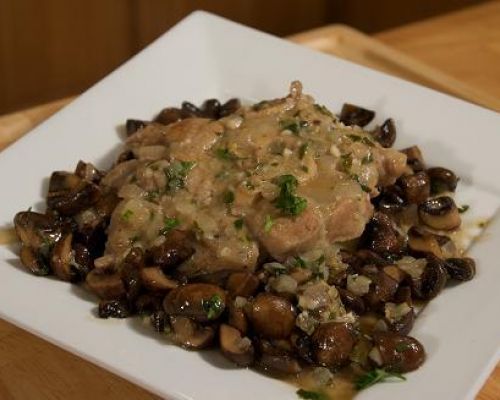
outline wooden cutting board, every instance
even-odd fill
[[[0,399],[72,399],[105,398],[109,400],[127,399],[131,400],[159,398],[115,375],[63,350],[0,319]],[[407,56],[349,27],[341,25],[333,25],[292,36],[291,40],[309,47],[344,58],[357,63],[442,91],[489,108],[500,110],[500,100],[467,85],[437,70]],[[69,103],[74,97],[63,99],[0,117],[0,150],[4,148]],[[479,395],[477,400],[500,400],[500,367],[497,368]]]

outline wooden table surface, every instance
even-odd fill
[[[0,400],[39,400],[86,399],[90,398],[112,400],[158,399],[158,397],[114,375],[5,322],[0,319]],[[409,55],[419,59],[452,75],[456,78],[500,99],[500,1],[494,1],[480,6],[464,10],[459,12],[374,35],[381,41]],[[500,400],[500,365],[495,370],[479,394],[476,400]]]

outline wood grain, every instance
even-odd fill
[[[0,400],[47,399],[72,399],[105,398],[109,400],[128,399],[133,400],[159,398],[111,373],[85,361],[28,333],[0,319]],[[391,58],[395,53],[386,48],[379,57],[366,53],[367,48],[379,49],[378,43],[356,32],[355,36],[348,34],[349,30],[343,27],[337,27],[296,36],[295,40],[323,51],[332,52],[346,58],[402,76],[417,81],[422,78],[419,71],[410,70]],[[3,139],[8,136],[10,140],[40,122],[68,102],[70,98],[0,118],[0,147],[8,141]],[[497,366],[478,396],[476,400],[498,400],[500,396],[500,366]],[[431,86],[435,83],[423,75],[423,82]],[[456,93],[464,97],[482,90],[474,91],[465,93]],[[473,83],[466,88],[476,88]],[[425,36],[427,31],[423,30],[421,34]],[[356,53],[356,46],[361,50]],[[440,90],[447,90],[441,86]]]
[[[405,26],[401,28],[377,34],[375,37],[393,48],[418,59],[469,86],[500,100],[500,0],[489,2],[477,7],[473,7],[441,17]],[[493,107],[499,112],[499,107]]]

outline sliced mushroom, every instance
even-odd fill
[[[69,233],[56,243],[52,251],[50,261],[52,269],[56,276],[60,279],[66,281],[76,281],[78,277],[76,271],[73,267],[72,263],[74,259],[73,254],[72,246],[73,234]]]
[[[407,155],[407,165],[415,172],[419,172],[425,170],[425,165],[423,157],[421,152],[418,146],[414,146],[401,150],[401,152]]]
[[[390,371],[402,373],[415,370],[421,366],[425,360],[425,353],[424,348],[419,341],[412,337],[390,332],[379,332],[374,335],[374,347],[370,353],[370,357],[378,366]]]
[[[103,173],[96,168],[93,164],[84,162],[80,160],[77,165],[75,170],[75,174],[81,178],[89,182],[98,183],[103,178]]]
[[[165,292],[172,289],[176,288],[179,284],[177,281],[167,277],[159,267],[148,267],[140,270],[139,273],[140,278],[143,285],[146,289],[157,292]]]
[[[382,257],[387,257],[401,252],[404,246],[404,239],[395,228],[392,220],[385,214],[381,212],[375,212],[375,214],[367,225],[363,234],[362,240],[365,246]]]
[[[314,364],[312,349],[311,337],[303,332],[297,331],[291,334],[290,340],[294,350],[299,357],[303,360],[310,364]]]
[[[178,230],[171,230],[165,238],[162,244],[150,248],[147,253],[147,256],[153,264],[158,265],[166,269],[174,267],[185,261],[194,253],[192,233]]]
[[[237,329],[231,326],[225,324],[221,324],[219,330],[219,342],[222,353],[230,360],[236,364],[243,367],[251,365],[254,360],[254,348],[251,340],[247,337],[242,337],[241,332]]]
[[[420,255],[430,253],[442,259],[443,255],[442,250],[439,244],[437,235],[417,227],[411,227],[408,232],[408,248],[416,255]]]
[[[90,290],[102,299],[107,300],[117,299],[123,297],[125,294],[125,287],[119,273],[114,273],[110,274],[99,271],[94,269],[95,270],[90,271],[86,278],[86,283]]]
[[[259,293],[253,302],[249,314],[249,318],[255,331],[259,334],[265,337],[278,339],[288,337],[294,328],[296,315],[295,310],[291,302],[281,297],[267,293]]]
[[[389,148],[393,146],[396,139],[396,128],[393,119],[386,119],[382,125],[376,127],[371,133],[374,138],[381,146],[385,148]]]
[[[14,224],[17,235],[22,244],[33,249],[36,252],[40,251],[44,256],[48,256],[50,249],[62,236],[62,227],[50,216],[30,211],[18,212],[14,219]]]
[[[179,108],[169,107],[164,109],[160,112],[160,113],[155,119],[155,121],[164,125],[168,125],[181,120],[183,117],[181,110]]]
[[[355,341],[351,326],[345,323],[329,322],[318,325],[311,338],[313,355],[315,360],[319,365],[331,368],[338,368],[348,363],[350,354],[354,346]]]
[[[439,194],[443,192],[454,192],[457,186],[458,180],[457,176],[450,170],[442,167],[435,167],[427,169],[427,173],[430,179],[431,189],[432,194]]]
[[[447,258],[445,264],[446,270],[451,279],[459,281],[468,281],[474,278],[476,271],[476,262],[471,258],[465,257],[463,258]]]
[[[257,290],[260,283],[259,279],[253,274],[246,272],[235,272],[230,275],[227,281],[226,286],[229,293],[233,296],[249,297],[255,294]]]
[[[127,119],[125,124],[127,136],[131,136],[133,134],[151,123],[150,121],[147,121],[135,119]]]
[[[123,281],[126,292],[127,299],[131,302],[135,301],[139,295],[141,290],[142,284],[140,277],[140,271],[144,268],[145,258],[144,251],[139,247],[133,247],[129,252],[121,265],[120,272],[122,281]]]
[[[340,295],[342,302],[347,309],[353,311],[357,314],[362,314],[366,311],[366,307],[362,297],[356,295],[348,290],[344,289],[340,287],[336,287]]]
[[[161,333],[165,332],[168,323],[166,313],[162,310],[157,310],[152,313],[150,319],[151,324],[156,332]]]
[[[405,196],[400,186],[395,185],[391,185],[382,188],[379,196],[375,199],[374,199],[377,209],[384,212],[393,213],[397,213],[403,210],[407,204],[405,200]]]
[[[201,116],[205,118],[214,119],[219,119],[220,114],[221,106],[220,102],[216,99],[207,99],[203,104],[201,107]]]
[[[272,375],[278,376],[295,375],[301,372],[302,369],[297,359],[290,355],[278,355],[262,354],[259,360],[259,366],[265,370],[268,373]]]
[[[375,112],[361,107],[353,104],[345,103],[342,108],[339,118],[342,123],[349,126],[356,125],[361,127],[365,126],[372,121],[375,116]]]
[[[20,252],[20,259],[23,266],[27,268],[30,272],[36,275],[41,276],[50,275],[51,271],[48,260],[41,253],[26,245],[22,245]]]
[[[369,306],[373,309],[378,308],[381,304],[391,300],[394,296],[397,290],[398,286],[398,282],[386,273],[380,269],[377,274],[371,277],[373,282],[368,293],[364,296],[365,300]]]
[[[420,219],[425,225],[437,230],[453,230],[458,228],[461,223],[459,212],[452,198],[447,196],[440,196],[442,197],[432,198],[427,200],[419,205],[418,212]]]
[[[240,100],[236,98],[232,98],[225,102],[221,107],[219,116],[222,118],[234,113],[235,112],[240,108],[241,108],[241,104]]]
[[[162,304],[164,296],[161,292],[146,292],[148,293],[143,293],[138,296],[133,303],[134,309],[137,313],[142,314],[150,314],[159,310],[163,311],[163,307]]]
[[[215,336],[215,332],[213,327],[200,325],[188,317],[180,316],[170,316],[170,323],[173,333],[172,340],[179,345],[186,348],[196,350],[206,348],[212,344]]]
[[[81,178],[75,174],[66,172],[56,171],[51,176],[49,184],[49,190],[47,196],[47,204],[50,209],[55,210],[64,215],[73,215],[82,210],[95,204],[100,196],[100,190],[98,186]]]
[[[412,175],[408,175],[402,176],[399,180],[399,184],[401,187],[405,196],[406,201],[411,204],[418,204],[424,201],[429,197],[430,193],[430,180],[428,175],[423,170]]]
[[[430,254],[427,257],[427,264],[421,277],[421,286],[418,295],[425,300],[430,300],[437,296],[444,288],[447,282],[447,274],[444,261]]]
[[[409,306],[406,302],[400,303],[399,304],[395,303],[388,302],[385,305],[384,313],[385,311],[385,318],[387,322],[389,329],[394,332],[398,333],[402,335],[407,335],[411,330],[413,326],[415,318],[415,314],[413,308]]]
[[[98,312],[98,316],[101,318],[127,318],[132,314],[128,308],[127,303],[121,300],[104,300],[99,303]]]
[[[242,333],[246,334],[248,330],[248,321],[245,313],[243,308],[236,306],[234,301],[229,303],[228,309],[229,313],[228,318],[228,324],[237,329]]]
[[[163,303],[164,309],[168,315],[176,315],[189,317],[198,322],[207,322],[218,319],[224,311],[226,304],[226,294],[221,288],[213,284],[201,283],[193,283],[177,287],[169,292]]]

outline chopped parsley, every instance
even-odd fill
[[[278,209],[282,210],[285,215],[295,216],[298,215],[306,209],[307,205],[307,200],[304,198],[295,195],[295,192],[298,185],[297,179],[292,175],[282,175],[276,179],[276,183],[280,188],[280,193],[276,199],[274,200],[274,204]]]
[[[324,115],[328,116],[332,118],[334,117],[332,113],[323,105],[318,104],[314,104],[314,108],[319,112]]]
[[[366,185],[361,182],[359,176],[356,174],[351,174],[350,176],[352,180],[356,181],[360,186],[363,191],[369,193],[371,192],[371,189]]]
[[[217,148],[215,151],[215,153],[216,157],[222,160],[229,161],[233,161],[238,159],[238,157],[227,148]]]
[[[294,259],[294,263],[296,267],[301,268],[307,268],[307,264],[305,260],[299,256],[296,256]]]
[[[231,204],[234,202],[235,196],[233,191],[228,190],[223,193],[222,199],[225,204]]]
[[[349,140],[350,139],[354,142],[360,142],[370,147],[374,147],[375,146],[374,142],[365,136],[362,136],[351,134],[348,135]]]
[[[465,213],[468,209],[469,211],[470,206],[465,204],[458,208],[459,213]]]
[[[373,154],[371,152],[367,152],[369,153],[361,159],[363,160],[360,162],[364,165],[368,164],[373,162]]]
[[[305,390],[303,389],[299,389],[296,393],[299,397],[300,398],[306,400],[328,400],[328,397],[322,393],[318,392]]]
[[[383,382],[391,378],[395,378],[401,380],[406,380],[406,377],[398,373],[389,372],[379,368],[375,368],[356,379],[355,384],[355,388],[358,390],[362,390],[371,386],[377,383]]]
[[[185,179],[190,171],[197,163],[193,161],[174,161],[169,167],[164,169],[165,174],[168,180],[167,185],[167,190],[171,192],[175,192],[182,188],[184,188],[185,184]]]
[[[128,222],[134,214],[132,210],[128,209],[127,209],[121,216],[123,220]]]
[[[242,229],[244,224],[244,220],[241,218],[238,219],[233,222],[234,226],[237,230],[241,230]]]
[[[350,153],[346,153],[348,154],[342,154],[340,158],[341,158],[341,162],[342,170],[347,173],[349,172],[352,166],[353,159],[352,158],[352,154]]]
[[[303,159],[307,152],[309,147],[309,143],[303,143],[299,148],[299,157],[301,160]]]
[[[202,304],[203,308],[206,313],[209,320],[212,320],[216,318],[220,315],[224,308],[224,303],[222,299],[218,294],[214,294],[209,300],[202,300]]]
[[[264,231],[267,233],[269,233],[272,228],[274,224],[274,221],[270,215],[266,215],[264,223]]]
[[[172,230],[180,225],[180,223],[179,219],[175,218],[166,217],[164,220],[164,227],[160,230],[159,234],[162,235],[166,235]]]

